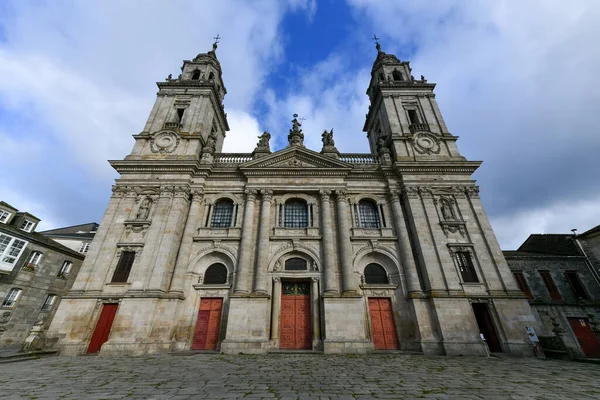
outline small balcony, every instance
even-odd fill
[[[175,130],[177,131],[181,129],[182,128],[182,124],[178,122],[165,122],[163,128],[164,129]]]
[[[430,130],[429,125],[425,123],[414,123],[409,125],[409,128],[412,134],[413,133],[420,131],[425,131],[429,132]]]

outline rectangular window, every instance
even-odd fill
[[[43,305],[41,310],[44,311],[49,311],[51,310],[53,306],[57,296],[52,294],[48,295]]]
[[[211,228],[227,228],[231,227],[232,223],[234,205],[232,201],[228,200],[222,200],[217,202],[214,206],[211,223]]]
[[[528,298],[533,299],[533,296],[531,291],[528,285],[524,275],[522,271],[514,271],[513,274],[520,290],[525,294]]]
[[[91,242],[85,242],[81,244],[79,251],[81,253],[87,253],[89,251],[90,243]]]
[[[127,282],[128,277],[130,273],[135,257],[135,252],[131,251],[124,251],[121,255],[118,264],[111,281],[113,283],[123,282]]]
[[[0,223],[6,223],[11,214],[8,212],[4,210],[0,210]]]
[[[407,111],[409,118],[410,124],[417,124],[420,122],[419,120],[417,111],[413,109],[408,109]]]
[[[37,265],[41,259],[42,253],[38,252],[39,251],[35,251],[31,253],[31,254],[28,261],[29,264]]]
[[[12,288],[7,295],[4,300],[1,307],[4,308],[13,308],[20,295],[22,291],[21,289],[13,288]]]
[[[539,272],[552,300],[562,300],[562,297],[555,284],[551,276],[549,271],[539,271]]]
[[[13,269],[17,261],[24,250],[28,242],[21,240],[11,236],[0,233],[0,270],[9,271]]]
[[[472,262],[471,255],[468,251],[460,251],[455,254],[456,259],[462,278],[463,282],[473,283],[477,283],[479,282]]]
[[[573,292],[577,298],[583,299],[587,300],[589,297],[576,271],[566,271],[565,276]]]
[[[57,276],[57,277],[66,279],[68,276],[70,272],[72,266],[72,262],[68,261],[64,261],[62,266]]]
[[[33,228],[34,224],[33,222],[28,220],[24,220],[21,225],[19,229],[23,230],[27,232],[31,232],[32,228]]]

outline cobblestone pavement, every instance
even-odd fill
[[[373,398],[404,399],[422,398],[435,399],[600,399],[600,365],[574,362],[527,359],[456,357],[458,358],[379,354],[367,356],[349,355],[345,356],[280,354],[262,356],[240,355],[197,354],[183,357],[167,356],[138,358],[70,357],[54,357],[16,363],[0,364],[0,398],[5,399],[112,399],[123,398],[146,399],[348,399],[369,399]]]

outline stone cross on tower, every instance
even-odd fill
[[[300,128],[301,124],[298,120],[298,114],[293,114],[294,118],[292,121],[293,125],[289,132],[288,138],[289,144],[288,146],[303,146],[304,135]]]

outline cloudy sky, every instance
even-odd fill
[[[553,1],[469,0],[322,0],[254,1],[238,0],[198,1],[109,0],[97,1],[1,0],[0,11],[0,199],[43,219],[39,230],[101,220],[116,174],[106,160],[124,158],[134,145],[131,135],[141,131],[156,96],[155,82],[179,73],[181,62],[209,49],[216,33],[222,36],[218,51],[228,92],[225,102],[231,128],[225,143],[225,152],[252,152],[259,131],[270,130],[276,149],[283,147],[293,112],[306,118],[303,127],[308,148],[320,149],[320,131],[334,128],[336,143],[341,152],[368,152],[368,144],[362,128],[369,101],[365,93],[376,52],[371,38],[375,32],[380,37],[383,50],[411,63],[415,75],[437,83],[436,96],[450,131],[459,137],[459,149],[468,159],[485,161],[475,176],[481,188],[482,199],[503,249],[514,249],[531,233],[563,233],[577,227],[580,233],[600,223],[600,133],[595,119],[600,111],[600,23],[600,2],[594,0]]]

